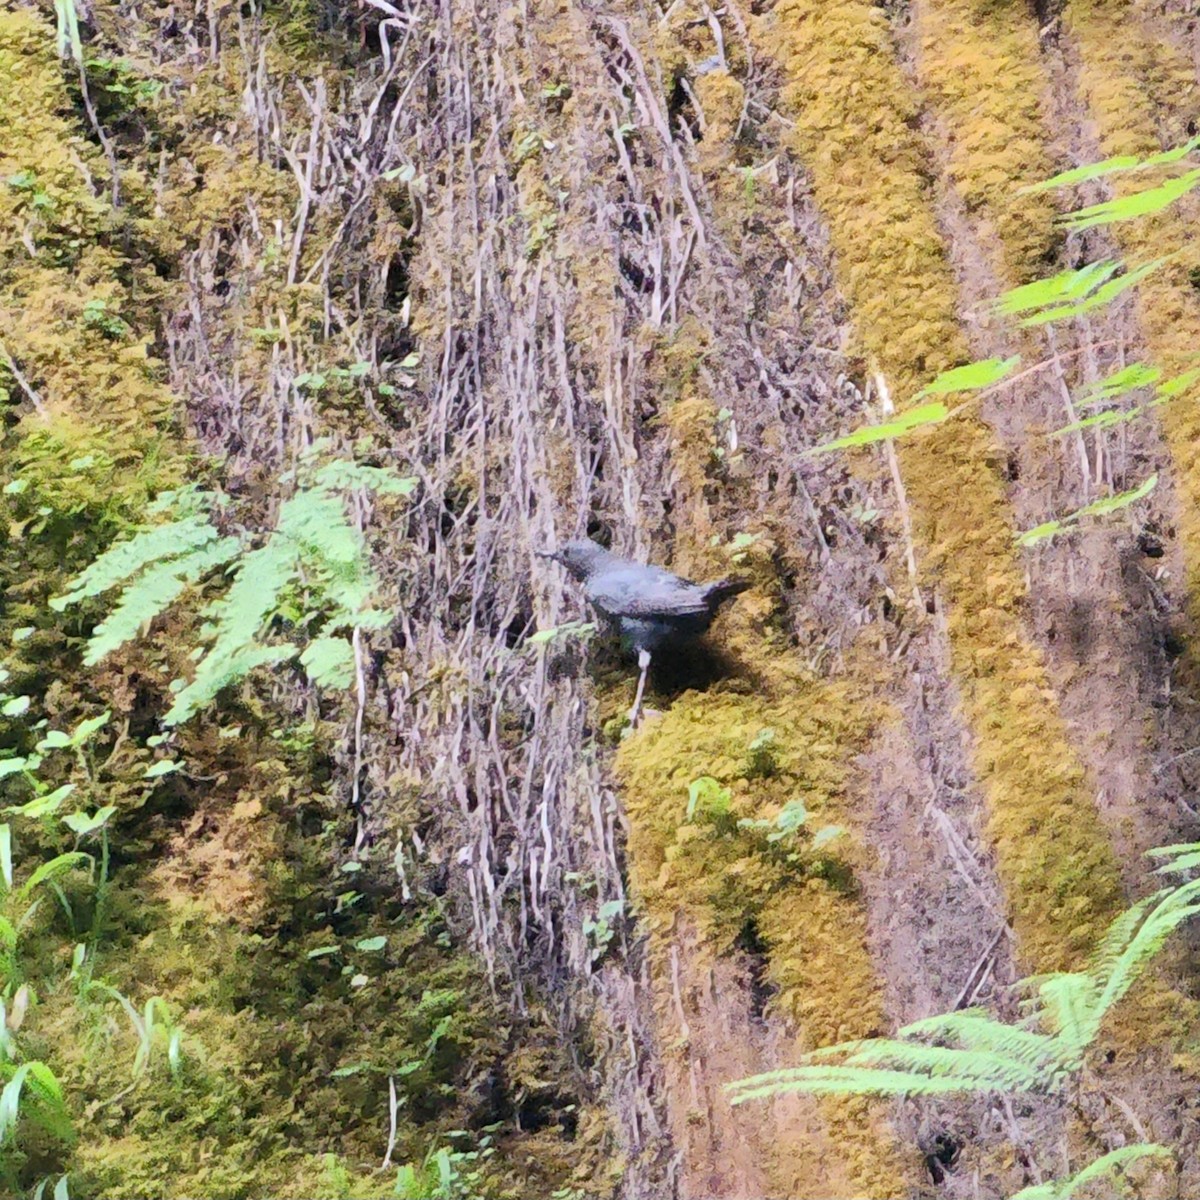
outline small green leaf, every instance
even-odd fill
[[[36,627],[32,626],[26,626],[14,630],[12,634],[12,640],[14,644],[18,644],[27,640],[36,632]]]
[[[731,812],[732,792],[723,786],[714,777],[702,776],[691,782],[688,787],[688,802],[686,810],[686,819],[690,821],[699,817],[720,818],[727,816]]]
[[[1085,299],[1075,303],[1033,314],[1019,321],[1022,327],[1032,327],[1079,315],[1109,304],[1126,291],[1134,287],[1168,260],[1166,256],[1141,265],[1126,274],[1110,280]]]
[[[1115,172],[1135,169],[1141,165],[1141,160],[1135,156],[1115,156],[1114,157],[1063,172],[1043,181],[1021,188],[1019,192],[1027,194],[1044,191],[1090,181]]]
[[[1089,515],[1106,515],[1124,508],[1142,499],[1156,488],[1159,476],[1155,473],[1136,487],[1111,497],[1102,498],[1079,509],[1073,516],[1078,519]]]
[[[23,896],[27,896],[40,884],[85,862],[92,861],[91,855],[81,851],[73,851],[58,856],[38,867],[22,887],[20,891]]]
[[[369,976],[360,973],[353,976],[350,981],[350,986],[357,989],[364,987],[369,981]]]
[[[1157,485],[1158,475],[1154,474],[1134,488],[1110,497],[1099,499],[1058,520],[1049,522],[1017,535],[1016,540],[1019,545],[1028,546],[1052,536],[1076,524],[1085,516],[1103,516],[1130,506],[1151,493]]]
[[[990,387],[1011,373],[1021,361],[1018,355],[1006,359],[992,358],[975,362],[943,372],[917,394],[914,399],[929,395],[942,395]]]
[[[0,779],[19,772],[32,769],[33,758],[17,757],[0,760]],[[36,760],[40,764],[40,759]]]
[[[160,778],[172,773],[183,769],[184,765],[181,761],[175,760],[162,759],[155,762],[146,768],[143,776],[148,779]]]
[[[65,799],[76,789],[72,782],[61,786],[48,794],[34,799],[21,806],[11,806],[2,810],[33,818],[37,818],[55,814]]]
[[[818,850],[836,840],[845,834],[845,827],[837,825],[827,825],[818,830],[815,834],[812,841],[812,850]]]
[[[51,729],[37,745],[37,749],[41,751],[66,748],[71,746],[72,742],[70,735],[62,731]]]
[[[936,402],[909,410],[888,423],[862,427],[847,435],[805,451],[808,456],[826,453],[836,450],[862,446],[899,437],[916,429],[937,423],[947,418],[949,412],[944,403]]]
[[[595,632],[596,624],[588,622],[570,622],[562,625],[537,631],[526,639],[526,645],[538,645],[547,643],[557,637],[577,637],[586,639]]]
[[[1078,402],[1081,406],[1091,405],[1105,399],[1110,399],[1155,382],[1161,375],[1161,370],[1139,362],[1135,362],[1085,387],[1080,394]]]
[[[355,1064],[344,1067],[337,1068],[331,1072],[331,1077],[336,1078],[342,1078],[352,1076],[370,1068],[370,1064],[365,1062],[360,1062]]]
[[[314,639],[306,648],[299,658],[311,682],[318,686],[345,688],[354,683],[355,657],[352,643],[344,637],[325,636]]]
[[[4,494],[9,495],[15,495],[23,493],[29,487],[29,481],[25,479],[16,479],[9,482],[3,489]]]
[[[94,718],[85,720],[71,733],[70,744],[75,747],[80,747],[111,720],[111,711],[107,711]]]
[[[1021,546],[1029,546],[1057,535],[1064,527],[1063,522],[1052,520],[1022,532],[1016,538],[1017,544]]]
[[[0,708],[0,715],[7,717],[14,717],[22,715],[27,712],[30,706],[30,697],[26,696],[17,696],[6,701]]]
[[[387,944],[387,940],[386,936],[379,935],[359,940],[355,943],[356,949],[366,952],[376,952],[384,949]]]
[[[388,182],[398,182],[407,183],[412,181],[416,175],[416,168],[410,164],[406,164],[399,167],[390,169],[382,173],[382,179]]]
[[[116,811],[116,807],[111,805],[103,807],[90,816],[81,812],[72,813],[62,820],[77,837],[82,837],[104,826]]]
[[[1177,178],[1168,180],[1160,185],[1063,215],[1057,220],[1071,230],[1078,231],[1153,214],[1166,209],[1200,184],[1200,167]]]
[[[306,957],[309,959],[314,959],[338,953],[340,949],[340,945],[329,945],[317,948],[309,952]]]
[[[1080,300],[1117,272],[1122,264],[1116,260],[1101,260],[1077,269],[1067,269],[1052,276],[1014,288],[1002,294],[994,303],[995,310],[1002,315],[1016,315]]]
[[[0,828],[0,876],[3,880],[6,890],[11,890],[13,882],[12,838],[11,827],[7,824],[2,824]]]
[[[1200,380],[1200,368],[1196,368],[1160,383],[1156,390],[1156,400],[1166,400],[1176,398],[1185,392]]]

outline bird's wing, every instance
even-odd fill
[[[661,568],[634,566],[627,568],[604,571],[587,582],[586,593],[590,602],[599,609],[615,616],[637,617],[702,615],[709,611],[703,588]]]

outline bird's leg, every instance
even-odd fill
[[[630,728],[636,728],[641,706],[648,669],[651,659],[650,651],[639,647],[638,654],[638,662],[640,673],[634,704],[629,716]]]

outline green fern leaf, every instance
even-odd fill
[[[174,703],[162,719],[167,726],[180,724],[215,699],[221,690],[244,677],[256,667],[280,663],[295,656],[297,649],[292,646],[241,646],[229,653],[212,651],[202,659],[193,681],[179,690]]]
[[[178,521],[144,530],[128,540],[117,544],[102,554],[73,581],[68,592],[51,600],[50,605],[56,611],[62,611],[69,605],[102,593],[127,580],[151,564],[165,558],[187,555],[218,539],[219,533],[204,514],[197,514]]]
[[[898,1031],[898,1037],[954,1038],[965,1048],[998,1053],[1015,1062],[1032,1067],[1054,1060],[1057,1054],[1053,1037],[999,1021],[978,1008],[931,1017],[908,1025]]]
[[[323,490],[344,491],[360,488],[382,495],[408,495],[415,489],[418,481],[412,477],[403,477],[388,468],[378,468],[338,459],[322,467],[315,473],[314,480],[316,487]]]
[[[1113,1176],[1117,1169],[1138,1160],[1150,1157],[1173,1158],[1172,1152],[1162,1145],[1141,1143],[1123,1147],[1104,1155],[1066,1180],[1050,1181],[1023,1189],[1010,1200],[1070,1200],[1089,1184]]]
[[[1068,228],[1077,231],[1144,216],[1162,211],[1183,197],[1200,183],[1200,169],[1195,169],[1177,178],[1168,180],[1161,184],[1129,195],[1084,208],[1057,219]]]
[[[729,1087],[730,1104],[739,1105],[751,1100],[798,1092],[809,1094],[903,1096],[942,1095],[969,1090],[959,1078],[921,1076],[902,1071],[854,1068],[839,1066],[808,1066],[747,1078]]]
[[[352,644],[347,639],[327,636],[318,638],[309,644],[301,656],[300,660],[310,680],[314,685],[342,688],[349,687],[355,676],[355,658]]]
[[[240,542],[235,538],[223,538],[205,545],[189,554],[161,562],[143,571],[137,579],[124,590],[119,605],[93,632],[84,659],[85,664],[93,665],[135,636],[140,629],[168,608],[186,588],[217,567],[229,562],[240,550]]]

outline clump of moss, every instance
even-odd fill
[[[1187,139],[1196,113],[1194,65],[1145,28],[1136,6],[1075,0],[1064,9],[1064,20],[1080,49],[1079,84],[1098,129],[1103,155],[1148,155]],[[1132,262],[1172,255],[1171,261],[1147,278],[1137,289],[1137,315],[1147,342],[1148,358],[1170,375],[1195,367],[1195,343],[1200,330],[1200,296],[1192,282],[1200,257],[1191,221],[1174,208],[1159,214],[1113,225],[1111,233]],[[1187,587],[1193,618],[1200,618],[1200,420],[1195,402],[1182,398],[1159,410],[1172,456],[1175,484],[1181,496],[1177,517],[1184,553]],[[1111,184],[1117,197],[1149,186],[1145,175],[1114,176]]]
[[[1035,24],[1022,9],[990,0],[935,0],[912,9],[920,41],[918,67],[920,82],[927,87],[949,140],[949,175],[968,208],[995,228],[1005,274],[1016,284],[1038,273],[1055,239],[1052,226],[1055,210],[1049,195],[1021,195],[1021,185],[1040,182],[1052,174],[1040,104],[1049,88]]]
[[[921,567],[946,597],[952,660],[974,742],[975,771],[986,787],[989,829],[1024,960],[1038,970],[1080,963],[1121,902],[1114,856],[1048,682],[1044,662],[1022,627],[1024,580],[1013,545],[1012,525],[993,436],[981,420],[965,413],[927,437],[908,440],[898,450],[922,552]],[[971,357],[955,318],[955,285],[933,214],[926,149],[915,132],[918,100],[896,66],[884,12],[858,0],[829,7],[806,0],[782,0],[755,29],[760,45],[780,61],[789,77],[785,95],[795,123],[792,141],[813,176],[817,202],[829,223],[839,284],[852,306],[858,347],[879,364],[897,398],[912,397],[931,376]]]
[[[763,976],[775,991],[767,1009],[793,1025],[804,1048],[877,1032],[882,1022],[881,998],[866,942],[865,913],[855,893],[852,874],[866,853],[839,824],[853,819],[847,811],[847,782],[853,758],[878,714],[873,703],[848,687],[793,676],[787,685],[751,697],[723,688],[678,697],[668,713],[622,744],[615,763],[630,821],[629,850],[631,881],[650,928],[653,953],[665,959],[680,918],[699,933],[704,954],[717,956],[734,951],[747,928],[756,928],[766,960]],[[855,1120],[839,1126],[837,1141],[857,1190],[876,1195],[902,1195],[903,1168],[875,1114],[860,1103]],[[770,730],[770,769],[762,769],[763,730]],[[847,1115],[840,1104],[831,1104],[827,1115],[834,1120]],[[791,1165],[780,1161],[772,1167],[785,1179]]]

